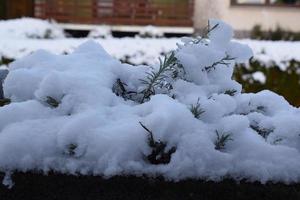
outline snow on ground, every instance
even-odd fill
[[[39,49],[43,49],[57,54],[68,53],[72,52],[77,47],[88,40],[85,38],[81,39],[65,38],[62,30],[53,22],[49,22],[44,20],[29,18],[21,18],[23,19],[5,20],[0,21],[0,56],[16,59],[27,55]],[[101,44],[108,53],[118,59],[126,60],[134,64],[140,64],[144,63],[151,64],[156,63],[158,58],[162,53],[166,53],[177,48],[176,43],[180,42],[180,38],[142,38],[138,37],[134,38],[112,38],[110,34],[110,30],[108,26],[103,26],[98,29],[91,31],[89,36],[93,38],[99,37],[103,39],[97,39],[96,41]],[[267,64],[274,62],[284,69],[285,67],[284,61],[288,61],[292,59],[300,60],[300,42],[290,42],[280,41],[276,42],[270,41],[258,41],[246,39],[247,40],[237,40],[237,41],[248,45],[252,48],[255,58]],[[152,35],[156,37],[161,37],[161,33],[154,27],[149,26],[142,30],[140,35]],[[55,38],[53,39],[42,39],[45,38]]]
[[[105,39],[96,39],[95,41],[102,45],[106,51],[116,58],[120,59],[130,57],[130,61],[135,64],[148,63],[152,64],[156,62],[161,53],[165,53],[175,49],[176,47],[176,43],[181,40],[177,38],[171,39],[132,38],[131,38],[109,38]],[[56,54],[69,53],[73,51],[76,47],[90,39],[85,38],[81,39],[68,38],[66,39],[44,40],[24,39],[13,39],[7,38],[4,40],[0,40],[0,55],[10,58],[20,58],[33,52],[39,49],[44,49]]]
[[[211,26],[220,24],[209,34],[209,38],[197,41],[187,40],[162,63],[159,70],[163,74],[156,78],[158,67],[136,66],[121,63],[107,54],[101,46],[91,41],[83,44],[69,55],[56,55],[44,50],[40,50],[11,64],[9,73],[4,83],[5,96],[11,99],[12,103],[0,108],[0,170],[8,172],[3,184],[12,185],[9,176],[15,170],[41,170],[45,172],[52,170],[64,173],[95,174],[107,176],[130,174],[162,175],[173,180],[192,178],[210,180],[220,180],[225,177],[231,177],[237,180],[245,178],[251,181],[280,181],[288,183],[300,182],[300,110],[289,105],[281,96],[267,90],[256,94],[242,94],[240,84],[231,79],[234,65],[246,61],[253,55],[248,46],[231,40],[233,30],[227,25],[218,21],[210,21]],[[175,40],[141,40],[125,39],[121,40],[113,39],[108,44],[116,51],[127,52],[135,48],[145,48],[145,52],[156,53],[157,49],[152,50],[153,46],[166,46],[156,41],[175,44]],[[75,47],[85,40],[67,40],[43,41],[39,43],[22,43],[23,48],[28,44],[30,48],[46,47],[56,53],[58,47],[62,52],[64,44],[68,44],[70,49]],[[97,40],[104,45],[109,45],[103,40]],[[174,47],[166,45],[170,49]]]
[[[121,59],[128,57],[130,62],[136,64],[146,63],[151,64],[156,62],[161,53],[165,53],[175,49],[176,47],[176,43],[180,42],[180,38],[140,38],[118,38],[96,39],[95,41],[102,45],[107,52],[116,58]],[[68,38],[51,40],[19,39],[6,37],[0,40],[0,55],[10,58],[20,58],[33,52],[39,49],[44,49],[57,54],[73,52],[72,51],[77,47],[88,40],[86,38],[80,39]],[[300,60],[300,42],[275,42],[265,41],[243,40],[236,40],[239,42],[250,45],[254,52],[254,57],[266,63],[275,62],[283,68],[286,65],[280,64],[283,61],[288,61],[292,59]]]
[[[0,36],[1,40],[5,40],[7,38],[34,38],[38,39],[43,38],[49,39],[54,38],[63,38],[64,36],[63,30],[56,25],[54,21],[50,22],[44,20],[29,18],[23,18],[19,19],[5,20],[0,20]]]
[[[254,54],[254,58],[266,64],[270,64],[275,63],[284,70],[286,66],[284,62],[294,59],[300,61],[300,42],[282,41],[265,41],[253,40],[246,39],[242,40],[239,40],[239,42],[249,45],[252,50],[253,50]]]

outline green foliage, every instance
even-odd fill
[[[200,36],[201,37],[198,37],[195,39],[193,41],[194,44],[198,44],[206,40],[207,39],[208,39],[210,33],[214,30],[220,25],[218,24],[217,24],[213,26],[210,25],[209,20],[207,25],[202,32]]]
[[[3,56],[1,57],[0,58],[0,65],[7,65],[14,61],[15,60],[10,58]]]
[[[272,143],[273,145],[277,145],[281,143],[283,140],[283,138],[276,138]]]
[[[231,60],[232,61],[236,58],[233,58],[228,55],[226,55],[226,56],[218,61],[215,62],[210,66],[203,67],[205,68],[203,70],[207,71],[208,73],[212,71],[210,70],[215,70],[216,66],[219,65],[229,66],[231,64]]]
[[[155,95],[156,88],[158,87],[160,88],[165,87],[169,90],[172,86],[170,84],[166,84],[166,80],[168,77],[167,72],[169,72],[173,70],[177,63],[177,60],[175,56],[175,52],[171,52],[171,54],[165,56],[163,62],[160,58],[160,66],[158,71],[156,71],[152,70],[151,72],[147,72],[147,75],[145,79],[140,79],[141,83],[145,85],[145,89],[142,92],[143,96],[140,103],[144,103],[145,101],[146,100],[150,98],[150,96]]]
[[[252,30],[251,33],[251,37],[252,39],[265,40],[270,40],[275,41],[279,40],[298,41],[300,40],[300,32],[294,32],[282,29],[280,26],[277,26],[275,30],[273,30],[263,31],[261,26],[259,25],[255,25]]]
[[[265,139],[267,139],[267,138],[269,135],[271,133],[275,130],[271,129],[265,128],[264,127],[260,127],[256,121],[255,121],[250,125],[250,129],[251,128],[255,131]],[[282,141],[280,140],[278,141],[276,141],[276,143]]]
[[[223,93],[230,96],[234,96],[235,95],[237,91],[234,89],[229,89],[231,90],[227,90]]]
[[[126,86],[128,85],[120,80],[122,79],[117,79],[114,85],[113,86],[112,91],[118,96],[124,97],[123,98],[124,100],[133,99],[133,95],[134,95],[138,94],[135,92],[127,91]]]
[[[140,103],[144,103],[145,101],[149,100],[151,96],[156,94],[157,90],[158,90],[168,93],[172,88],[172,80],[179,78],[184,71],[183,67],[180,64],[175,56],[175,52],[174,51],[164,56],[164,59],[159,59],[160,63],[158,71],[152,68],[152,71],[146,73],[145,78],[140,80],[141,84],[143,84],[144,88],[141,92],[131,91],[127,90],[127,84],[121,81],[121,79],[117,79],[113,86],[112,91],[118,96],[122,96],[126,100],[132,100]]]
[[[11,103],[11,100],[6,98],[2,99],[0,99],[0,107],[2,107]]]
[[[76,154],[76,150],[78,146],[79,145],[75,144],[72,143],[67,146],[67,151],[65,153],[70,156],[75,156]]]
[[[148,134],[148,145],[151,149],[151,154],[147,155],[146,157],[149,163],[154,164],[152,165],[167,164],[171,161],[171,158],[172,154],[176,152],[176,147],[174,146],[167,150],[167,143],[159,140],[157,142],[155,139],[152,132],[144,125],[140,122],[139,122],[142,127]]]
[[[221,151],[225,149],[226,145],[229,141],[233,141],[233,140],[230,133],[225,133],[219,134],[219,133],[216,129],[215,133],[216,131],[216,135],[217,137],[214,144],[215,144],[215,148],[216,150],[220,150]]]
[[[53,98],[54,97],[47,96],[46,101],[46,103],[50,106],[54,108],[57,108],[61,102]]]
[[[293,60],[286,62],[287,67],[284,71],[277,65],[274,63],[267,66],[256,60],[251,60],[249,65],[240,64],[236,66],[233,79],[237,80],[241,84],[243,85],[243,91],[248,93],[253,92],[258,92],[267,89],[277,93],[283,96],[290,103],[295,106],[300,106],[300,92],[294,92],[296,91],[300,91],[300,61]],[[266,79],[265,83],[262,83],[254,79],[252,74],[258,71],[261,72],[265,75]]]
[[[200,102],[200,99],[198,99],[196,104],[195,105],[191,105],[190,110],[196,119],[200,119],[200,116],[206,111],[202,110],[199,100]]]

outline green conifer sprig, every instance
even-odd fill
[[[233,140],[230,133],[225,133],[219,134],[219,133],[216,129],[215,133],[216,132],[217,137],[214,144],[215,144],[215,148],[216,150],[220,150],[221,151],[225,149],[226,145],[229,141],[233,141]]]
[[[232,57],[231,57],[228,55],[227,55],[221,59],[220,60],[213,63],[212,65],[204,67],[205,68],[201,71],[205,71],[209,73],[210,72],[213,70],[215,70],[217,65],[223,65],[228,66],[232,63],[230,62],[236,59]]]
[[[267,138],[270,134],[271,133],[275,130],[274,129],[270,129],[262,127],[261,127],[257,124],[259,123],[255,121],[250,125],[250,129],[251,128],[255,131],[265,139],[267,139]]]
[[[270,144],[276,145],[280,144],[283,140],[283,138],[278,137]]]
[[[197,103],[193,105],[191,105],[190,110],[196,119],[200,119],[200,116],[205,112],[201,107],[200,100],[198,97]]]
[[[230,96],[235,96],[235,95],[237,92],[238,91],[234,89],[231,89],[227,90],[223,93]]]
[[[66,154],[70,156],[75,156],[77,147],[78,147],[78,145],[74,143],[72,143],[67,146]]]
[[[156,165],[161,164],[167,164],[171,161],[171,157],[173,153],[175,153],[177,148],[175,146],[171,147],[168,151],[167,149],[166,151],[167,143],[159,140],[157,142],[154,138],[152,131],[149,130],[145,125],[140,122],[139,122],[143,129],[145,129],[148,134],[148,146],[152,149],[151,154],[147,155],[146,157],[149,163]]]
[[[47,96],[46,99],[46,103],[50,106],[54,108],[57,108],[61,102],[50,96]]]
[[[2,107],[11,103],[11,100],[7,98],[3,98],[5,99],[0,99],[0,107]]]
[[[202,36],[194,40],[193,41],[194,44],[198,44],[202,42],[204,41],[202,40],[208,39],[210,33],[214,30],[219,26],[219,24],[215,24],[215,25],[211,27],[210,22],[209,24],[209,20],[208,23],[204,30],[202,35],[200,35]]]
[[[145,79],[140,79],[141,83],[145,85],[146,86],[145,88],[142,92],[143,95],[140,103],[144,103],[146,99],[150,99],[150,96],[155,95],[155,88],[159,87],[163,87],[165,84],[166,86],[165,81],[168,77],[166,73],[171,71],[175,66],[177,63],[177,58],[175,57],[175,53],[174,51],[167,55],[166,55],[163,61],[160,58],[160,63],[159,70],[157,71],[146,72],[147,75]],[[170,85],[167,84],[167,87],[170,88]]]

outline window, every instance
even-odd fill
[[[300,0],[233,0],[231,1],[233,5],[265,5],[292,5],[290,6],[296,5],[300,5]]]

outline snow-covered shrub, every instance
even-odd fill
[[[41,170],[45,172],[52,170],[64,173],[96,174],[107,176],[128,174],[156,176],[160,175],[173,180],[192,178],[210,180],[220,180],[224,177],[230,177],[238,180],[245,178],[249,180],[295,182],[300,181],[300,109],[291,106],[280,96],[270,91],[263,91],[256,94],[241,93],[242,86],[232,79],[234,64],[246,62],[252,56],[252,52],[248,46],[232,41],[233,33],[231,27],[221,21],[211,20],[207,34],[200,39],[184,38],[183,43],[178,45],[178,49],[170,53],[155,66],[133,66],[121,63],[107,54],[102,47],[91,41],[82,45],[72,53],[67,55],[57,55],[41,50],[11,64],[9,73],[4,83],[4,93],[12,102],[0,109],[0,169],[9,173],[15,170]]]
[[[105,25],[101,25],[103,26],[100,26],[90,31],[88,35],[89,38],[107,38],[112,37],[112,34],[111,27]]]
[[[53,21],[48,21],[39,19],[29,18],[19,18],[21,19],[1,20],[0,23],[0,38],[34,38],[39,39],[43,38],[45,39],[60,38],[64,38],[64,33],[62,29],[58,27],[56,23]]]
[[[140,36],[144,38],[159,38],[164,36],[164,33],[158,28],[154,26],[150,25],[144,27],[140,30],[139,35]]]

